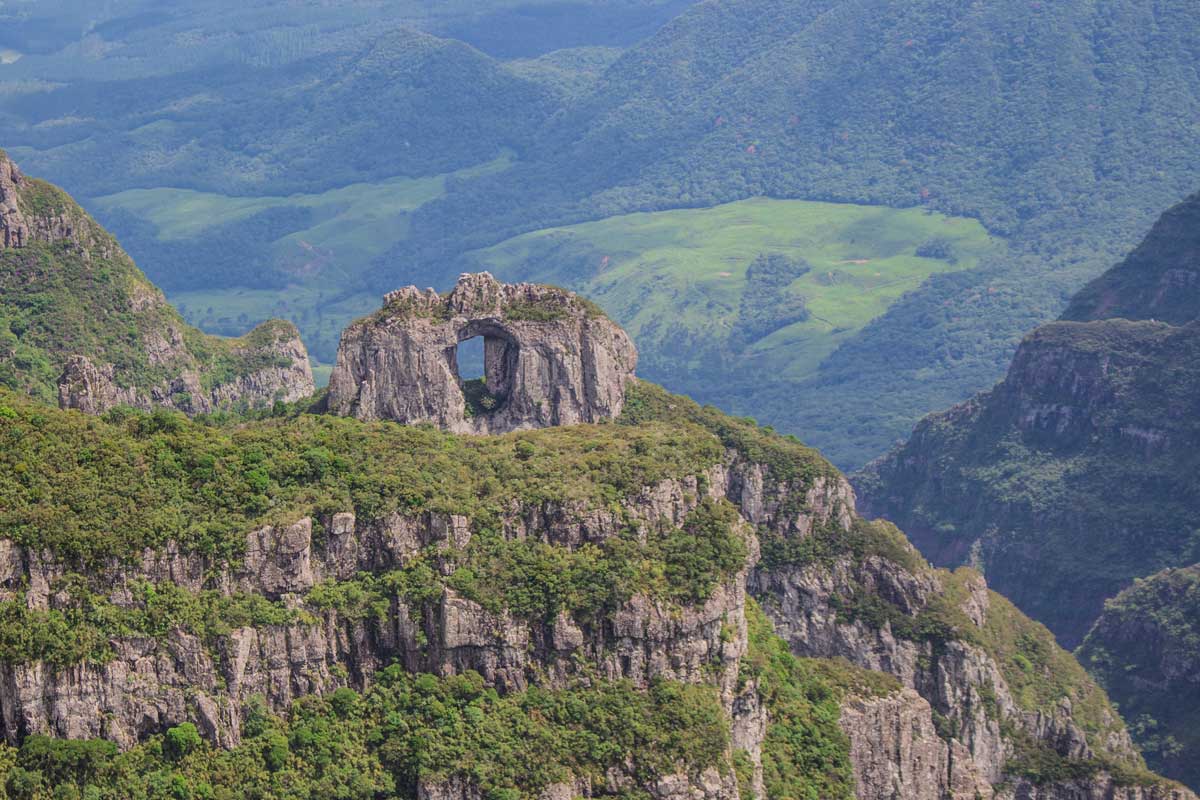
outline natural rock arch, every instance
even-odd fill
[[[330,412],[366,420],[387,419],[405,423],[432,423],[445,430],[462,433],[489,433],[600,421],[618,416],[623,405],[626,385],[636,368],[637,352],[628,335],[597,308],[567,290],[532,284],[502,284],[488,273],[462,275],[453,291],[446,295],[410,287],[387,294],[382,310],[346,329],[330,383],[328,406]],[[483,336],[486,394],[462,380],[456,360],[459,343]]]

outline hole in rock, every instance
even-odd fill
[[[485,350],[484,337],[477,336],[458,343],[456,358],[459,378],[464,382],[481,379],[486,380],[484,363],[485,359]]]
[[[508,394],[513,357],[517,349],[506,339],[484,333],[470,337],[470,329],[462,334],[469,337],[459,342],[455,352],[455,365],[464,397],[468,416],[482,416],[490,414],[499,408]]]

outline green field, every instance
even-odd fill
[[[757,198],[711,208],[634,214],[527,234],[473,254],[474,261],[505,278],[556,279],[588,294],[626,327],[639,343],[646,365],[691,358],[691,368],[700,371],[737,325],[748,267],[759,254],[777,254],[806,261],[812,270],[792,282],[786,292],[805,298],[810,318],[781,327],[731,355],[750,368],[770,370],[771,379],[804,379],[839,345],[887,310],[896,300],[935,273],[972,269],[982,256],[1004,245],[976,221],[917,210]],[[916,251],[935,239],[944,242],[944,257],[917,257]]]
[[[273,261],[294,276],[294,283],[283,289],[235,287],[169,292],[169,296],[189,322],[215,334],[238,335],[264,319],[277,316],[297,323],[318,363],[331,360],[341,331],[352,320],[377,308],[380,300],[374,293],[355,292],[363,270],[378,256],[408,234],[408,213],[444,194],[447,179],[472,177],[509,168],[512,156],[506,154],[488,163],[455,173],[419,178],[396,178],[374,183],[355,184],[321,193],[284,196],[245,197],[169,188],[137,189],[97,198],[89,203],[103,212],[121,210],[153,225],[160,241],[191,241],[221,227],[239,223],[272,208],[302,208],[312,211],[312,225],[291,232],[269,243]]]

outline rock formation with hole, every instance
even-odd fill
[[[411,286],[388,294],[381,311],[352,325],[343,335],[329,389],[328,406],[333,413],[365,420],[385,419],[405,423],[431,423],[450,432],[484,434],[603,421],[620,415],[627,383],[634,373],[638,354],[628,335],[593,305],[564,289],[534,284],[503,284],[487,273],[462,275],[453,291],[445,295]],[[463,381],[457,365],[458,343],[480,336],[485,339],[484,381]]]

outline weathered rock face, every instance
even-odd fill
[[[200,414],[238,407],[266,407],[277,401],[290,402],[310,396],[315,389],[307,351],[295,327],[286,323],[267,323],[254,333],[255,342],[234,344],[229,358],[249,365],[215,386],[205,379],[204,367],[191,357],[176,327],[167,327],[167,335],[158,340],[162,346],[153,351],[160,363],[182,365],[177,377],[149,386],[121,386],[113,364],[95,362],[87,356],[75,355],[68,360],[58,385],[59,406],[98,415],[116,406],[129,406],[148,410],[157,407],[173,408],[188,414]]]
[[[0,150],[0,314],[19,322],[23,348],[39,350],[34,360],[27,351],[20,360],[0,346],[0,359],[18,379],[16,384],[48,403],[57,399],[61,407],[99,413],[119,404],[145,408],[168,406],[194,415],[224,408],[257,407],[312,395],[314,387],[307,353],[295,327],[286,322],[268,321],[237,341],[209,337],[188,326],[113,239],[68,196],[50,184],[26,177]],[[32,374],[20,362],[44,360],[61,372],[55,386],[52,375]],[[121,325],[121,337],[109,336],[112,325]],[[26,296],[38,296],[42,303],[23,302]]]
[[[740,660],[747,650],[744,572],[719,587],[705,603],[680,608],[638,595],[603,620],[576,620],[563,613],[551,621],[535,621],[492,612],[448,589],[436,600],[412,607],[396,596],[384,617],[360,619],[323,609],[316,623],[241,628],[211,643],[177,631],[164,643],[137,637],[120,640],[113,661],[56,671],[42,664],[0,664],[0,730],[10,741],[36,731],[75,738],[105,736],[127,747],[148,734],[190,719],[214,740],[232,746],[239,739],[241,706],[249,696],[262,693],[273,709],[284,712],[296,698],[349,684],[362,689],[379,668],[398,661],[411,671],[450,675],[473,669],[502,691],[521,691],[532,682],[559,687],[575,674],[580,657],[603,679],[627,679],[643,687],[656,678],[716,685],[732,708]],[[236,566],[177,550],[147,551],[138,565],[112,563],[96,576],[117,605],[132,603],[128,588],[133,581],[171,582],[194,592],[204,589],[258,594],[295,605],[320,581],[401,568],[424,547],[464,547],[472,533],[464,517],[433,514],[360,521],[347,512],[324,519],[322,542],[315,543],[311,518],[281,528],[267,527],[248,533],[244,556]],[[651,487],[620,510],[598,514],[574,507],[516,508],[503,522],[507,536],[573,547],[619,535],[630,520],[679,525],[701,500],[700,483],[711,479],[714,494],[728,483],[727,473],[720,470]],[[0,540],[0,593],[22,590],[30,607],[52,609],[59,600],[54,586],[69,569],[51,557]]]
[[[966,748],[957,740],[944,741],[939,735],[933,723],[932,711],[927,701],[911,688],[883,698],[853,699],[843,707],[841,725],[849,737],[859,799],[872,798],[879,800],[989,800],[994,796],[991,784],[979,771]]]
[[[137,636],[117,640],[112,661],[56,670],[42,663],[0,665],[0,727],[9,740],[35,731],[74,737],[106,736],[127,747],[151,732],[191,719],[208,738],[230,747],[239,741],[242,704],[257,693],[279,712],[303,694],[370,685],[375,672],[390,663],[445,676],[472,669],[502,691],[567,684],[582,661],[600,677],[629,679],[641,687],[658,677],[717,686],[731,721],[732,745],[750,755],[758,797],[762,794],[762,745],[770,720],[754,682],[739,686],[739,666],[747,647],[745,604],[749,585],[799,656],[847,658],[855,664],[895,675],[906,688],[887,697],[847,698],[840,722],[849,739],[859,799],[876,800],[1109,797],[1115,800],[1183,800],[1191,796],[1114,787],[1110,794],[1092,794],[1107,778],[1054,790],[1009,781],[997,794],[1011,746],[1001,729],[1001,719],[1064,755],[1084,758],[1091,752],[1068,707],[1051,714],[1030,714],[1017,707],[993,658],[976,646],[950,641],[940,649],[900,639],[888,627],[841,619],[837,599],[864,587],[908,613],[917,613],[943,591],[939,578],[878,557],[769,570],[752,545],[746,570],[718,588],[706,602],[678,609],[638,596],[604,619],[532,621],[494,613],[448,589],[436,600],[412,606],[397,595],[382,616],[360,617],[325,608],[310,622],[240,628],[209,642],[176,630],[164,642]],[[249,592],[302,607],[306,593],[322,581],[400,568],[422,550],[466,547],[474,533],[470,519],[452,514],[393,515],[371,521],[340,512],[322,520],[318,538],[312,519],[248,532],[244,556],[234,565],[172,547],[146,552],[137,564],[112,563],[96,575],[117,605],[132,602],[128,587],[136,580],[172,582],[192,591]],[[851,530],[853,497],[846,481],[829,477],[777,481],[769,470],[730,451],[723,463],[696,475],[649,486],[614,509],[573,504],[514,505],[500,522],[505,536],[571,547],[601,542],[628,526],[680,525],[704,497],[726,498],[738,508],[748,537],[753,529],[806,537],[821,529]],[[0,541],[0,592],[23,590],[29,606],[52,609],[59,601],[55,583],[69,570],[47,553],[32,552],[5,540]],[[662,777],[651,793],[654,798],[737,798],[733,776],[712,773]],[[458,779],[420,786],[421,797],[475,800],[479,791]],[[988,612],[989,594],[976,579],[961,604],[967,616],[980,625]],[[547,799],[600,791],[600,785],[556,786]],[[619,791],[630,779],[616,769],[604,777],[603,792]],[[1130,746],[1123,739],[1109,743],[1111,752]]]
[[[4,247],[21,247],[29,236],[28,224],[21,213],[17,203],[19,187],[24,183],[24,178],[17,166],[0,151],[0,244]]]
[[[446,430],[463,433],[487,433],[594,422],[615,418],[623,406],[626,385],[636,366],[637,352],[628,336],[600,312],[566,290],[531,284],[503,285],[486,273],[463,275],[447,297],[410,287],[389,294],[380,313],[352,325],[343,335],[330,385],[328,407],[332,412],[365,420],[387,419],[405,423],[429,422]],[[478,336],[484,338],[486,391],[469,399],[457,365],[456,351],[459,343]]]
[[[891,519],[907,533],[925,556],[939,566],[973,565],[985,573],[990,584],[1052,630],[1067,647],[1077,647],[1106,601],[1135,578],[1194,560],[1190,540],[1178,532],[1200,527],[1200,508],[1186,500],[1199,490],[1193,444],[1200,435],[1198,411],[1200,323],[1174,327],[1158,323],[1113,320],[1087,323],[1055,323],[1041,327],[1022,341],[1005,380],[992,390],[918,424],[909,441],[854,476],[863,514]]]

